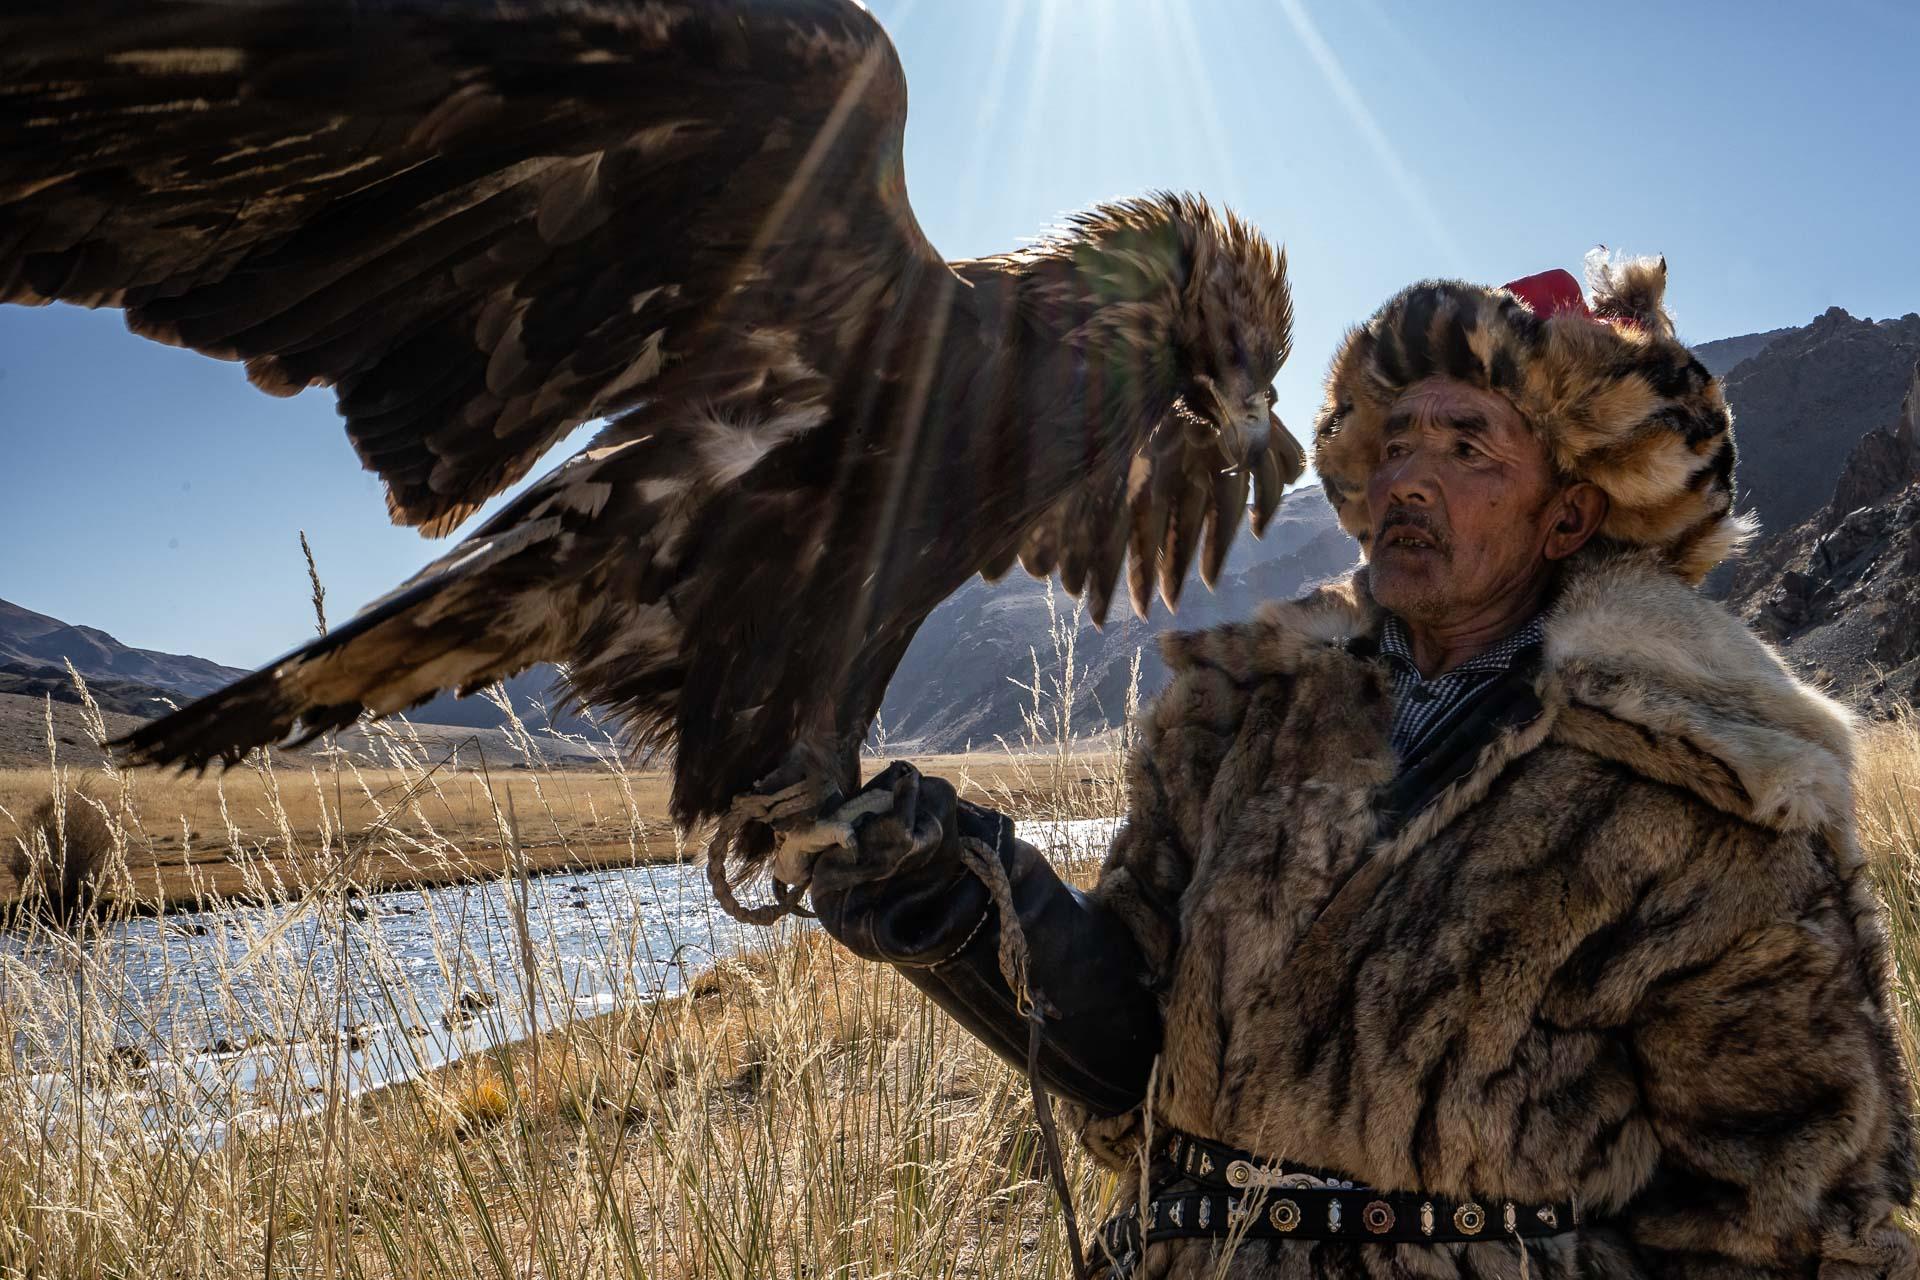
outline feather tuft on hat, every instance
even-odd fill
[[[1596,319],[1633,328],[1667,339],[1674,337],[1674,324],[1663,304],[1667,275],[1665,257],[1615,258],[1602,245],[1586,254],[1584,266],[1588,288],[1592,296],[1591,310]]]

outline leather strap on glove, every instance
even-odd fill
[[[1039,1079],[1048,1091],[1102,1115],[1119,1114],[1141,1103],[1162,1037],[1161,1018],[1144,957],[1125,926],[1057,877],[1040,852],[1014,837],[1010,818],[958,799],[951,785],[896,762],[862,789],[891,791],[892,811],[857,820],[854,845],[827,850],[814,864],[810,900],[825,930],[859,956],[893,964],[945,1011],[1012,1065],[1026,1068],[1029,1030],[998,961],[1000,922],[986,887],[961,861],[960,840],[966,836],[992,849],[1005,868],[1027,945],[1029,983],[1044,999],[1046,1019],[1037,1063]]]

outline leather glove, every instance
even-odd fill
[[[963,863],[958,842],[963,831],[997,848],[1000,839],[1012,840],[1012,823],[999,814],[959,802],[954,788],[943,779],[926,777],[910,764],[896,761],[862,788],[861,795],[884,790],[892,795],[891,811],[860,817],[852,825],[856,843],[824,850],[812,867],[811,902],[827,932],[863,958],[901,965],[932,965],[948,959],[980,922],[992,903],[985,886]]]
[[[1030,1029],[999,969],[1000,918],[986,887],[959,856],[962,836],[980,840],[1002,861],[1028,951],[1029,974],[1047,1013],[1038,1060],[1040,1081],[1049,1091],[1103,1116],[1124,1112],[1140,1102],[1161,1040],[1161,1019],[1149,968],[1130,931],[1093,901],[1059,880],[1038,850],[1014,837],[1010,818],[958,799],[950,784],[895,762],[862,791],[885,787],[894,797],[891,811],[854,820],[854,844],[825,851],[814,864],[810,899],[824,929],[858,955],[896,965],[910,981],[1007,1062],[1024,1071]]]

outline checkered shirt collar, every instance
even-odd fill
[[[1505,638],[1432,680],[1439,681],[1457,673],[1496,673],[1510,671],[1523,650],[1544,644],[1544,613],[1538,613]],[[1380,648],[1383,655],[1406,667],[1423,683],[1432,683],[1419,675],[1406,625],[1395,615],[1387,613],[1380,636]]]
[[[1544,624],[1539,614],[1482,653],[1427,681],[1415,665],[1406,627],[1390,613],[1383,622],[1379,644],[1390,671],[1393,705],[1389,740],[1402,761],[1418,758],[1434,734],[1499,685],[1501,676],[1513,670],[1524,651],[1544,643]]]

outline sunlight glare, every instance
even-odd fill
[[[1380,127],[1336,55],[1323,37],[1301,0],[1277,0],[1277,3],[1335,95],[1383,165],[1403,199],[1417,215],[1423,227],[1446,257],[1448,273],[1463,272],[1468,256],[1442,222],[1437,210]]]
[[[1019,145],[1018,179],[1012,189],[1017,192],[1032,190],[1036,186],[1042,157],[1052,155],[1051,145],[1058,121],[1050,115],[1049,90],[1051,86],[1048,69],[1052,67],[1059,8],[1058,4],[1042,3],[1039,7],[1039,21],[1032,40],[1032,72],[1027,83],[1027,100],[1024,111],[1025,125]]]
[[[981,206],[991,142],[1005,94],[1011,66],[1016,32],[1020,29],[1025,8],[1024,0],[1010,0],[1002,9],[1002,19],[996,36],[993,57],[978,103],[966,179],[962,188],[964,204],[956,216],[963,244],[971,244],[975,231],[975,220]]]
[[[1239,166],[1233,163],[1222,124],[1219,103],[1213,89],[1214,73],[1203,56],[1190,9],[1184,0],[1156,0],[1151,9],[1157,37],[1163,48],[1177,44],[1183,69],[1183,82],[1195,101],[1215,177],[1228,205],[1237,210],[1244,210],[1243,186],[1238,176]]]

